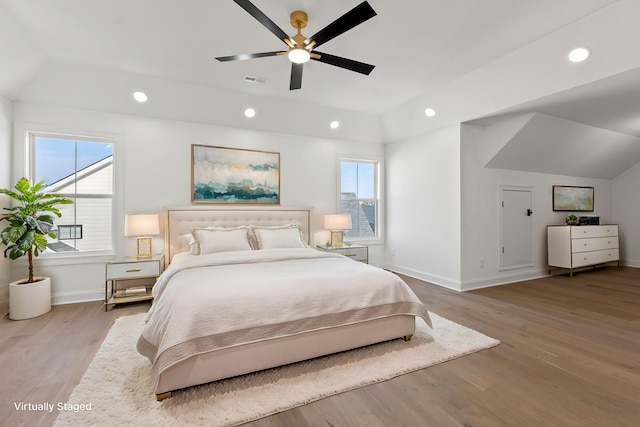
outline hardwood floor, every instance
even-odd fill
[[[499,346],[377,384],[328,398],[247,424],[251,427],[320,426],[640,426],[640,269],[610,267],[568,276],[555,276],[463,293],[458,293],[411,278],[403,277],[432,312],[501,340]],[[64,402],[80,379],[116,317],[147,311],[148,304],[124,306],[105,313],[101,302],[54,306],[52,312],[39,318],[16,322],[0,318],[0,426],[50,426],[57,413],[17,411],[13,402]]]
[[[60,402],[66,402],[73,389],[78,383],[117,317],[148,311],[150,303],[122,306],[108,312],[104,311],[104,302],[94,302],[53,306],[51,312],[37,318],[19,321],[9,320],[7,315],[0,320],[0,426],[50,426],[57,416],[57,412],[17,410],[15,405],[20,402],[36,404],[46,402],[56,405]]]

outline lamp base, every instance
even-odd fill
[[[152,256],[152,237],[137,237],[137,258],[147,258]]]
[[[329,246],[335,247],[339,247],[344,245],[344,232],[342,231],[331,231],[330,233]]]

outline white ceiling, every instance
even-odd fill
[[[491,124],[515,114],[535,112],[640,137],[640,61],[637,54],[625,55],[623,44],[637,47],[640,35],[633,16],[639,9],[637,0],[407,0],[400,1],[368,0],[378,15],[323,45],[321,51],[376,65],[369,77],[315,61],[305,64],[301,91],[289,91],[290,64],[284,56],[223,63],[213,59],[217,56],[278,50],[286,46],[232,0],[0,0],[0,95],[15,101],[49,104],[319,136],[328,136],[360,141],[391,142],[409,138],[448,124],[472,121],[477,124]],[[294,35],[288,16],[294,10],[307,11],[310,23],[302,33],[310,36],[361,2],[357,0],[285,0],[279,1],[253,0],[254,4],[286,32]],[[568,48],[585,43],[595,51],[588,65],[572,67],[562,62]],[[142,107],[131,102],[130,91],[140,87],[149,92],[150,102]],[[237,113],[248,104],[263,109],[256,119],[249,123]],[[344,123],[333,135],[326,124],[336,117]],[[435,119],[426,121],[423,111],[429,105],[439,111]],[[244,82],[245,74],[266,79],[265,84]]]
[[[405,0],[399,3],[386,0],[369,0],[377,16],[322,46],[325,52],[377,65],[371,75],[365,76],[314,61],[305,65],[302,90],[289,92],[290,64],[284,56],[223,63],[214,60],[215,56],[279,50],[286,46],[232,0],[90,0],[3,0],[11,16],[39,46],[49,60],[83,64],[210,87],[271,96],[373,114],[382,114],[435,87],[441,86],[584,16],[608,4],[614,0],[446,0]],[[309,16],[309,24],[302,34],[310,36],[358,4],[361,0],[298,0],[274,1],[254,0],[254,4],[286,32],[296,34],[289,22],[289,14],[295,10],[305,10]],[[242,79],[246,74],[266,79],[266,84],[248,84]]]

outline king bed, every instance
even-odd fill
[[[310,210],[274,208],[238,209],[188,207],[167,210],[166,252],[170,263],[153,288],[154,302],[147,316],[147,323],[138,341],[138,351],[150,359],[153,387],[158,400],[170,397],[171,391],[398,338],[409,339],[414,332],[416,315],[430,324],[429,313],[408,286],[393,273],[349,259],[341,255],[315,250],[309,247],[311,233]]]

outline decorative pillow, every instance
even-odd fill
[[[309,247],[303,242],[302,233],[299,225],[295,224],[287,224],[289,225],[267,227],[257,226],[251,226],[254,235],[258,245],[258,249],[294,248],[300,248]]]
[[[223,252],[248,250],[252,249],[249,243],[248,237],[249,227],[225,228],[197,228],[192,231],[199,246],[199,254],[205,254]]]
[[[190,233],[183,235],[183,236],[187,242],[190,248],[190,253],[194,255],[199,255],[200,251],[199,250],[199,245],[192,233]]]

